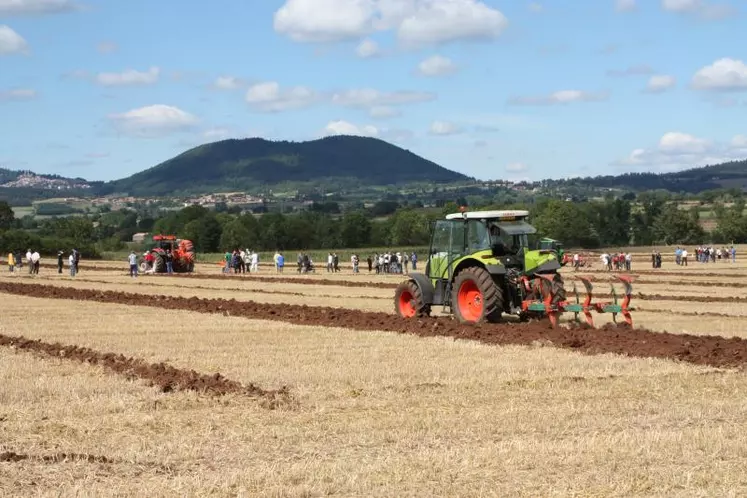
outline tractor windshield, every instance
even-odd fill
[[[516,254],[529,247],[528,236],[530,234],[536,233],[536,229],[528,223],[521,221],[513,222],[497,222],[490,223],[490,235],[492,246],[500,248],[509,253]]]

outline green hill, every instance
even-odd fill
[[[110,192],[125,192],[131,195],[164,195],[187,192],[193,193],[211,191],[253,190],[269,186],[314,183],[328,185],[330,190],[339,185],[361,186],[385,185],[424,182],[444,183],[468,180],[466,176],[444,168],[433,162],[379,139],[353,136],[334,136],[306,142],[270,141],[258,138],[225,140],[196,147],[158,165],[129,177],[108,183],[104,188]]]
[[[747,159],[736,161],[685,170],[678,172],[661,174],[649,173],[630,173],[613,176],[612,175],[549,181],[548,184],[570,186],[574,185],[604,188],[619,188],[639,191],[656,190],[660,189],[675,192],[699,193],[703,191],[723,188],[728,189],[747,189]]]

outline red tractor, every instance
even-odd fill
[[[157,245],[145,254],[145,259],[141,264],[141,269],[144,273],[151,269],[153,273],[162,273],[166,272],[166,253],[170,249],[173,259],[172,270],[176,273],[185,273],[194,271],[194,262],[195,256],[193,243],[189,240],[178,239],[172,235],[154,235],[153,240]]]

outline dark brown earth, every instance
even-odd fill
[[[425,337],[439,336],[479,341],[487,344],[506,345],[512,344],[529,345],[538,342],[549,342],[556,346],[590,354],[614,353],[638,357],[665,358],[718,367],[744,367],[747,362],[747,341],[737,338],[654,332],[646,329],[617,326],[607,326],[596,329],[581,326],[551,329],[546,321],[523,323],[507,323],[472,325],[464,325],[448,318],[403,319],[393,314],[287,304],[282,305],[220,299],[209,299],[157,296],[111,291],[102,291],[52,286],[0,282],[0,292],[39,298],[82,300],[211,313],[249,318],[281,321],[297,324],[336,327],[358,330],[371,330],[413,334]],[[187,379],[197,374],[187,374]]]
[[[122,375],[129,379],[141,379],[147,381],[150,386],[158,387],[162,392],[191,391],[212,395],[240,394],[269,401],[269,406],[274,407],[289,394],[287,388],[273,391],[264,390],[253,384],[245,385],[226,378],[217,373],[211,375],[201,374],[193,370],[179,369],[164,363],[150,364],[143,360],[112,353],[104,353],[88,348],[72,345],[65,345],[0,334],[0,345],[21,351],[26,351],[50,358],[60,358],[100,366],[111,372]]]

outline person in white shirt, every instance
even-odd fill
[[[259,264],[258,256],[257,252],[253,251],[251,254],[251,272],[257,272],[258,270],[258,262]]]
[[[31,260],[34,274],[38,274],[39,273],[40,261],[40,255],[38,251],[34,251],[31,256]]]
[[[687,261],[688,256],[688,252],[685,248],[684,250],[683,248],[681,258],[682,256],[682,264],[683,266],[687,266],[688,264],[688,259]]]
[[[137,265],[137,256],[135,252],[131,251],[130,255],[128,256],[128,260],[130,268],[130,275],[132,278],[136,278],[138,270]]]
[[[630,252],[629,252],[625,254],[625,266],[627,271],[631,271],[632,261],[632,256]]]
[[[29,268],[29,274],[33,273],[33,268],[32,257],[32,253],[30,249],[28,249],[26,253],[26,258],[27,264]]]
[[[579,269],[580,261],[580,257],[578,253],[574,253],[573,257],[573,261],[574,271],[576,271]]]
[[[71,253],[69,256],[68,260],[70,275],[71,277],[75,277],[76,272],[75,259],[74,255]]]
[[[276,251],[276,253],[274,255],[274,264],[277,272],[279,273],[279,261],[280,255],[278,251]]]

